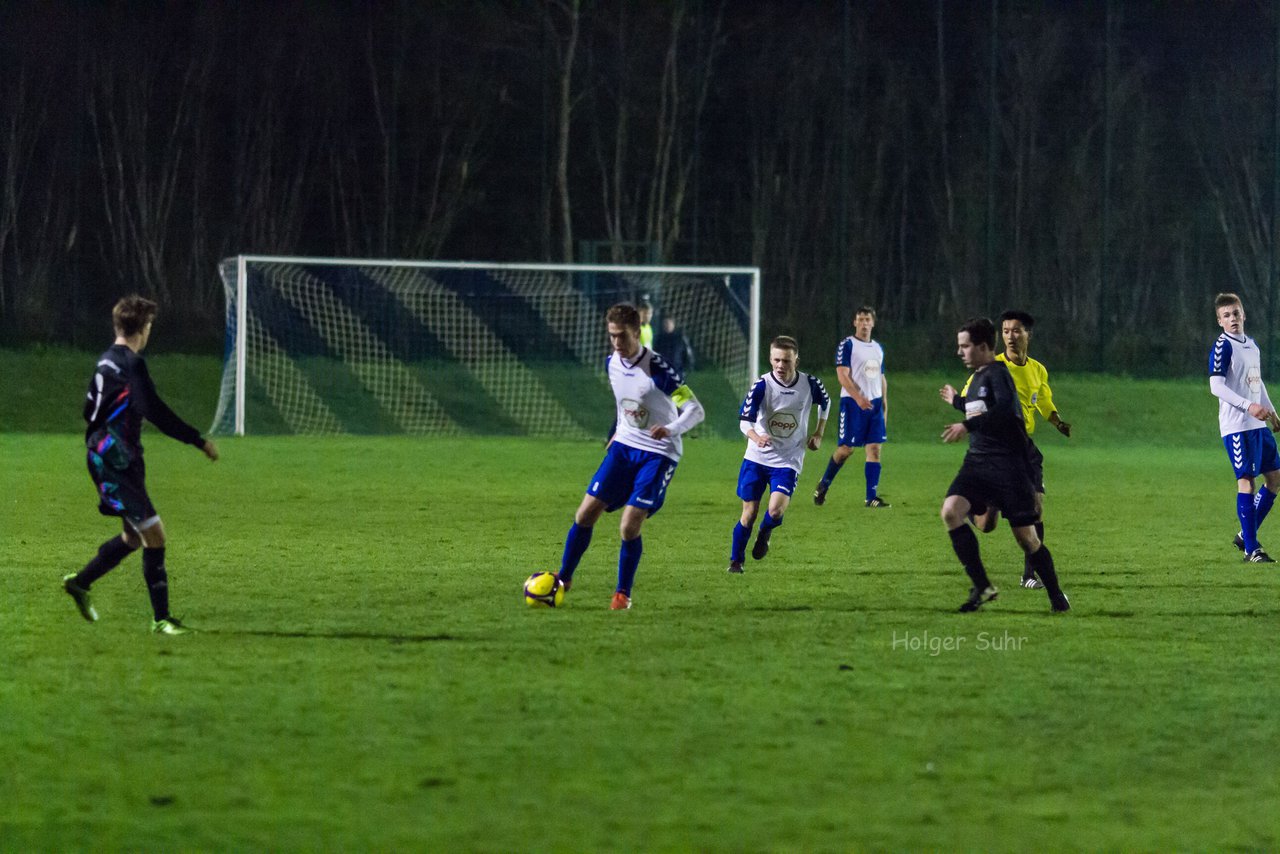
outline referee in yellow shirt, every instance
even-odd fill
[[[1031,332],[1035,321],[1031,315],[1023,311],[1009,310],[1000,315],[1001,332],[1006,349],[995,357],[1006,364],[1018,392],[1028,436],[1028,450],[1036,492],[1036,510],[1038,518],[1035,527],[1040,540],[1044,538],[1043,513],[1043,456],[1031,438],[1035,429],[1037,412],[1063,435],[1070,437],[1071,425],[1061,419],[1054,405],[1046,367],[1028,355]],[[1022,581],[1022,587],[1037,588],[1042,586],[1029,565],[1026,565]]]

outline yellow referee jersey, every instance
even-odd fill
[[[996,356],[997,360],[1006,364],[1016,387],[1023,413],[1027,433],[1031,436],[1035,428],[1035,413],[1037,409],[1046,420],[1057,409],[1053,404],[1047,369],[1039,362],[1029,357],[1024,365],[1018,365],[1008,360],[1003,351]],[[962,396],[967,394],[972,375],[961,391]]]

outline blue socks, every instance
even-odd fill
[[[1256,530],[1260,528],[1271,509],[1276,499],[1276,494],[1264,487],[1260,487],[1255,496],[1254,506],[1255,508],[1255,537],[1256,535]]]
[[[591,542],[593,527],[582,527],[575,522],[571,526],[567,535],[559,575],[563,582],[569,582],[581,559]]]
[[[742,562],[745,561],[745,548],[751,534],[751,528],[742,525],[740,519],[735,525],[732,536],[731,547],[730,561]]]
[[[775,520],[771,513],[765,512],[760,523],[760,527],[761,531],[771,530],[772,529],[781,526],[784,517],[779,517]]]
[[[820,482],[821,486],[828,487],[842,468],[843,462],[837,462],[833,457],[829,462]]]
[[[866,500],[869,501],[876,498],[882,465],[878,462],[866,462],[864,467],[866,483]]]
[[[1257,515],[1255,507],[1255,495],[1247,493],[1237,493],[1237,514],[1241,524],[1241,536],[1243,540],[1246,554],[1250,554],[1259,548],[1257,540]]]
[[[622,540],[619,555],[617,591],[629,597],[642,553],[642,537],[638,536],[632,540]]]

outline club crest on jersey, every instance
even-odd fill
[[[620,404],[625,421],[630,426],[637,429],[645,429],[648,425],[650,414],[649,410],[639,401],[627,398],[622,400]]]
[[[798,426],[798,420],[793,413],[785,412],[778,412],[769,417],[767,424],[767,431],[771,436],[781,439],[788,438],[794,434]]]

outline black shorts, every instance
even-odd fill
[[[127,447],[112,433],[100,431],[91,436],[87,444],[87,466],[99,497],[99,512],[104,515],[121,517],[136,530],[141,530],[144,524],[158,515],[145,489],[145,464],[141,453]]]
[[[1028,437],[1028,461],[1030,465],[1033,487],[1037,493],[1044,494],[1045,490],[1043,480],[1043,456],[1033,441]]]
[[[1022,527],[1034,524],[1038,517],[1035,506],[1035,495],[1028,463],[1024,460],[992,458],[978,461],[966,460],[948,489],[947,496],[963,496],[979,514],[990,507],[1000,510],[1012,527]]]

